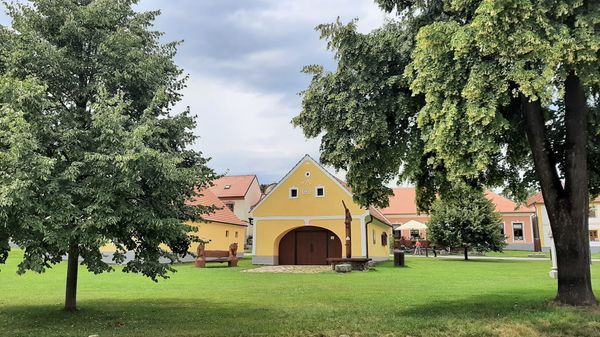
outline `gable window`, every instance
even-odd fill
[[[597,214],[596,207],[592,206],[589,210],[589,218],[596,218],[597,216]]]
[[[234,211],[234,205],[236,204],[232,203],[227,203],[226,206],[232,211]]]
[[[316,197],[324,197],[324,196],[325,190],[324,192],[324,187],[316,187]]]
[[[375,229],[373,229],[372,234],[372,242],[374,246],[376,243],[376,236]]]
[[[298,189],[294,187],[292,187],[291,189],[290,187],[289,193],[289,197],[292,198],[297,198],[298,196]]]
[[[227,229],[225,232],[225,237],[229,237],[229,232]]]
[[[524,240],[523,225],[523,223],[518,222],[514,222],[513,225],[513,239],[521,241]]]
[[[236,230],[235,234],[235,238],[238,238],[238,233]]]

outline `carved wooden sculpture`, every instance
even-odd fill
[[[346,256],[347,258],[351,258],[351,226],[352,216],[349,210],[346,206],[343,200],[342,199],[342,203],[345,210],[345,236],[346,234],[345,240]]]

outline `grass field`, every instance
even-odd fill
[[[550,258],[550,254],[546,252],[518,251],[520,250],[506,250],[502,252],[487,252],[486,251],[485,256],[492,257],[530,257],[528,256],[532,254],[539,255],[543,255],[548,258]],[[591,257],[595,259],[600,259],[600,253],[593,253],[592,252]]]
[[[141,276],[116,272],[97,276],[81,270],[78,297],[79,311],[73,314],[61,312],[64,291],[65,263],[44,274],[15,275],[18,251],[0,271],[0,336],[100,336],[338,336],[342,334],[359,336],[600,336],[600,308],[577,309],[556,306],[549,301],[555,294],[556,282],[548,278],[549,261],[471,261],[407,258],[408,268],[393,268],[389,262],[378,266],[370,272],[303,274],[273,274],[240,272],[251,266],[248,260],[243,260],[240,268],[222,268],[217,265],[204,269],[198,269],[189,264],[180,266],[171,279],[155,283]],[[600,263],[592,267],[594,287],[600,290]]]

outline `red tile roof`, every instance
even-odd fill
[[[518,208],[516,203],[509,199],[499,195],[491,191],[486,191],[486,197],[494,203],[496,207],[496,211],[502,213],[529,213],[534,212],[530,208],[520,205],[519,204]]]
[[[383,214],[417,214],[416,199],[416,189],[413,187],[398,187],[393,189],[393,195],[389,199],[389,206],[382,209]]]
[[[242,226],[247,226],[247,224],[238,218],[210,189],[205,189],[197,193],[197,196],[192,199],[188,204],[195,205],[215,206],[216,208],[213,213],[202,215],[205,220]]]
[[[413,187],[400,187],[393,189],[393,196],[390,196],[389,206],[381,210],[386,215],[397,214],[417,214],[416,199],[416,189]],[[516,203],[491,191],[487,191],[485,196],[496,205],[496,211],[502,213],[530,213],[533,211],[527,207],[521,206],[517,207]]]
[[[212,182],[215,185],[209,188],[217,197],[221,198],[225,198],[244,197],[248,191],[251,185],[256,177],[256,175],[238,175],[234,176],[224,176]]]
[[[532,206],[534,204],[538,203],[543,204],[544,202],[542,192],[539,192],[528,198],[527,203],[528,206]],[[595,202],[600,203],[600,196],[599,196],[592,201]]]

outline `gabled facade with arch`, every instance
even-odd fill
[[[351,252],[353,257],[368,257],[376,261],[388,260],[390,251],[387,238],[391,236],[391,224],[379,210],[373,207],[366,209],[353,202],[351,192],[344,183],[332,175],[307,154],[290,171],[251,211],[254,225],[253,263],[270,265],[285,264],[327,264],[326,258],[345,257],[345,230],[343,200],[352,215],[351,230],[352,240]]]

